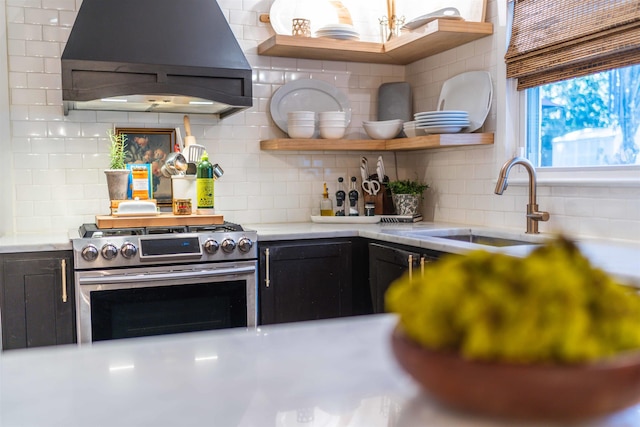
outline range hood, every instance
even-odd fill
[[[83,0],[74,25],[61,58],[63,100],[66,114],[71,110],[96,110],[218,114],[221,118],[252,106],[252,71],[216,0]]]

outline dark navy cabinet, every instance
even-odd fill
[[[2,325],[2,344],[3,350],[72,343],[76,342],[75,323],[75,310],[72,256],[71,251],[53,251],[48,252],[6,254],[0,255],[0,318]]]

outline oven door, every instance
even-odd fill
[[[77,331],[77,339],[79,344],[105,340],[237,327],[256,326],[257,314],[256,298],[257,288],[257,261],[239,261],[214,264],[203,264],[86,271],[76,271],[75,275]]]

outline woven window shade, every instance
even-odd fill
[[[507,77],[518,79],[518,90],[524,89],[611,69],[640,63],[640,1],[636,0],[515,0],[512,32],[510,44],[505,57],[507,68]]]

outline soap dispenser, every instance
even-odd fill
[[[321,216],[333,216],[334,214],[333,209],[333,205],[331,199],[329,199],[329,195],[328,190],[326,183],[324,183],[324,188],[323,197],[320,203],[320,210]]]

